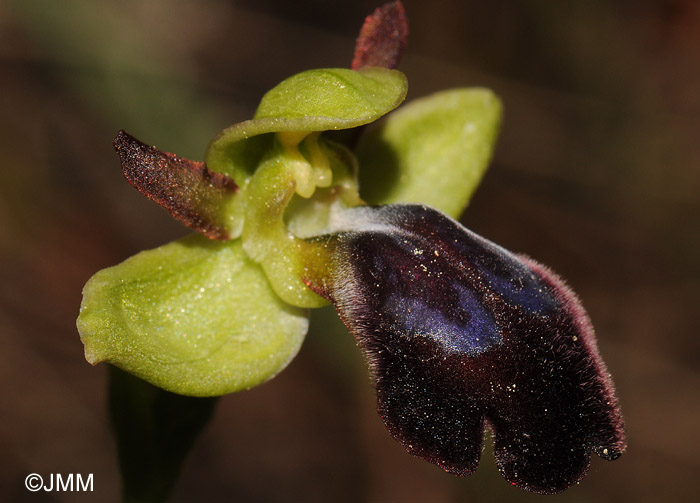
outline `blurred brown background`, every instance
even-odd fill
[[[600,348],[618,387],[629,436],[629,451],[613,464],[595,458],[584,482],[547,501],[695,501],[700,470],[700,347],[697,327],[700,275],[700,3],[694,0],[434,1],[405,0],[412,33],[401,69],[409,76],[411,98],[452,86],[488,86],[499,92],[505,104],[505,120],[492,168],[462,220],[472,229],[514,251],[527,253],[561,273],[581,296],[597,328]],[[224,126],[250,117],[261,95],[283,78],[307,68],[349,65],[357,31],[378,1],[166,0],[62,1],[0,0],[0,471],[1,501],[118,501],[119,481],[105,408],[105,367],[86,364],[75,326],[82,286],[91,274],[134,253],[184,235],[187,231],[124,182],[110,139],[122,127],[144,141],[194,159],[201,159],[208,140]],[[307,502],[453,502],[534,501],[543,498],[510,487],[498,474],[488,448],[476,475],[459,480],[405,454],[382,427],[361,357],[349,335],[327,329],[333,313],[321,312],[298,358],[279,377],[257,389],[223,398],[212,424],[193,450],[176,491],[174,501]],[[94,494],[28,493],[23,478],[31,473],[94,473]]]

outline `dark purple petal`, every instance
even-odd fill
[[[591,450],[607,459],[616,459],[625,448],[623,424],[612,384],[597,350],[592,326],[578,299],[554,273],[529,259],[517,256],[479,236],[434,209],[416,205],[357,208],[348,212],[335,236],[334,272],[324,285],[315,289],[332,301],[368,359],[377,388],[379,412],[390,432],[409,452],[459,476],[474,472],[480,456],[485,423],[493,430],[497,465],[506,479],[517,487],[540,493],[560,492],[583,477],[589,465]]]
[[[175,218],[187,226],[213,239],[224,240],[229,239],[228,221],[222,209],[238,190],[235,182],[228,176],[210,171],[205,163],[185,159],[144,144],[124,131],[120,131],[114,140],[113,145],[121,159],[123,173],[128,182],[140,192],[163,207]]]
[[[408,40],[408,21],[402,4],[399,0],[380,6],[370,15],[366,18],[356,42],[354,57],[351,67],[354,71],[367,66],[375,66],[393,69],[397,67]]]

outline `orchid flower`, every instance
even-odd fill
[[[366,357],[377,392],[379,413],[390,433],[409,452],[461,477],[472,473],[478,465],[486,426],[493,432],[496,461],[505,479],[520,488],[543,493],[560,492],[584,477],[592,451],[606,459],[616,459],[625,449],[623,425],[612,383],[597,350],[593,328],[579,300],[555,273],[527,257],[512,253],[466,229],[455,220],[467,204],[490,160],[500,120],[501,103],[491,90],[472,88],[443,91],[397,108],[406,96],[407,80],[395,67],[405,44],[406,24],[401,4],[394,1],[368,18],[358,41],[353,68],[308,70],[284,80],[263,97],[253,119],[226,128],[209,145],[203,163],[185,159],[144,144],[122,130],[113,142],[128,181],[196,233],[177,241],[136,255],[93,276],[85,286],[78,327],[89,363],[107,362],[170,392],[193,396],[216,396],[252,388],[274,377],[294,358],[308,329],[308,310],[332,303]],[[386,115],[379,127],[365,131],[353,148],[332,138],[327,131],[358,130]]]

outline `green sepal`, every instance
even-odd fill
[[[116,266],[99,271],[86,283],[77,325],[85,348],[86,359],[93,364],[105,361],[171,392],[195,396],[215,396],[253,387],[271,378],[283,369],[296,354],[309,327],[306,311],[285,304],[274,294],[261,267],[248,258],[239,241],[215,242],[196,234],[183,239],[136,255]]]
[[[502,108],[499,98],[488,89],[475,88],[443,91],[411,102],[387,117],[381,126],[367,132],[361,139],[356,152],[360,167],[360,194],[369,204],[416,203],[427,204],[456,218],[461,214],[479,183],[490,161],[499,128]]]
[[[319,131],[351,128],[372,122],[395,108],[404,100],[407,89],[406,77],[399,71],[376,67],[367,67],[356,71],[342,68],[309,70],[289,77],[265,94],[255,114],[255,119],[270,119],[281,120],[280,124],[285,127],[275,131]]]
[[[404,100],[407,90],[406,77],[400,72],[383,68],[368,67],[357,71],[346,69],[321,69],[309,70],[288,78],[265,94],[253,119],[227,127],[210,143],[205,157],[208,169],[231,176],[239,186],[244,186],[272,144],[272,136],[266,133],[283,132],[310,132],[353,128],[372,122],[394,109]]]

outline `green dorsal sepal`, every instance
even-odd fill
[[[372,122],[394,109],[404,100],[407,90],[406,77],[399,71],[373,67],[368,67],[357,71],[342,68],[309,70],[288,78],[264,95],[254,118],[231,126],[223,130],[209,145],[206,156],[206,164],[211,170],[231,176],[239,186],[244,186],[265,155],[273,141],[267,133],[284,132],[309,133],[352,128]]]

